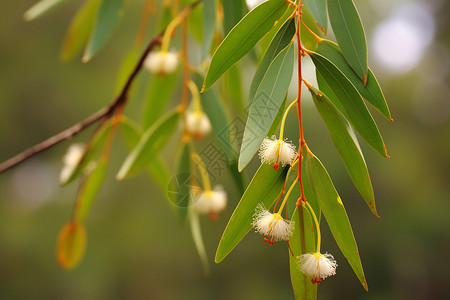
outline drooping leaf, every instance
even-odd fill
[[[275,117],[274,121],[267,134],[268,137],[270,137],[276,134],[277,132],[283,117],[285,111],[286,105],[287,95],[280,106],[280,108]]]
[[[54,9],[60,5],[65,2],[67,2],[67,0],[41,0],[26,11],[23,16],[26,21],[31,21],[45,14]]]
[[[327,31],[328,21],[327,11],[326,0],[304,0],[304,3],[308,8],[313,17],[316,19],[317,24],[321,27],[323,32],[326,34]]]
[[[108,122],[103,123],[99,129],[95,133],[86,147],[83,155],[81,159],[76,167],[72,169],[66,180],[61,182],[63,186],[68,184],[85,172],[85,171],[89,164],[96,160],[104,146],[109,132],[111,127],[111,121],[106,121]]]
[[[71,222],[66,224],[61,230],[58,237],[57,248],[57,260],[60,265],[66,269],[71,270],[78,266],[82,259],[84,255],[86,247],[86,240],[87,242],[86,232],[84,226],[80,223],[75,222]]]
[[[203,25],[204,33],[202,49],[202,61],[208,56],[212,41],[214,33],[216,22],[216,10],[217,12],[216,0],[211,0],[209,1],[204,1],[203,12]]]
[[[365,83],[367,79],[368,68],[367,47],[365,34],[361,20],[356,8],[352,0],[327,0],[329,19],[338,43],[346,60],[356,73]]]
[[[122,90],[128,79],[131,73],[135,67],[139,59],[141,50],[139,46],[135,45],[134,46],[128,53],[127,53],[120,66],[116,81],[115,94],[119,94],[121,90]],[[134,84],[131,88],[133,92],[133,90]]]
[[[303,274],[298,268],[299,256],[305,253],[315,252],[315,234],[313,222],[308,210],[303,206],[295,208],[291,220],[294,222],[295,226],[293,230],[293,234],[288,241],[293,254],[289,251],[290,272],[291,276],[291,282],[296,300],[315,300],[317,295],[317,284],[313,284],[310,279]],[[301,234],[301,230],[303,230],[303,235]],[[302,244],[302,235],[304,240]],[[304,226],[301,226],[302,222]]]
[[[75,15],[64,38],[60,53],[60,59],[63,61],[69,61],[73,59],[77,55],[81,52],[84,46],[87,42],[90,35],[94,27],[95,21],[101,1],[102,0],[87,0],[82,6]]]
[[[332,62],[349,80],[355,87],[362,96],[388,119],[391,119],[391,115],[382,91],[373,73],[369,67],[367,81],[366,85],[363,83],[345,59],[338,45],[328,40],[323,40],[318,46],[315,51],[323,56]]]
[[[205,246],[202,235],[201,230],[199,216],[192,207],[189,208],[190,222],[190,228],[192,236],[196,249],[201,261],[205,275],[209,274],[209,267],[208,258],[206,252]]]
[[[244,100],[243,95],[243,90],[242,83],[243,81],[241,69],[239,62],[238,64],[233,65],[229,70],[224,73],[223,80],[223,85],[222,92],[226,98],[230,100],[239,111],[244,111],[247,104],[247,100]]]
[[[261,82],[252,101],[252,105],[249,111],[239,158],[239,170],[241,171],[250,161],[259,148],[264,139],[267,135],[273,123],[287,92],[293,73],[294,51],[293,43],[291,43],[282,51],[281,51],[273,61]]]
[[[155,180],[163,194],[166,194],[169,184],[171,176],[166,162],[158,155],[148,163],[147,169],[151,177]],[[122,116],[120,130],[123,138],[130,150],[134,148],[138,143],[144,133],[142,129],[138,124],[131,120]]]
[[[86,218],[91,208],[93,202],[97,196],[105,177],[107,168],[107,160],[100,159],[90,172],[84,179],[80,186],[75,206],[75,210],[74,217],[75,221],[82,223]]]
[[[288,168],[281,168],[276,172],[271,165],[263,164],[257,171],[233,213],[221,238],[215,257],[215,262],[218,263],[222,261],[235,247],[252,228],[253,217],[256,208],[259,203],[263,203],[268,210],[271,207],[280,193],[284,184],[286,173]]]
[[[230,32],[225,38],[214,54],[211,61],[203,86],[202,90],[207,90],[221,75],[238,61],[255,46],[255,45],[273,26],[278,19],[283,15],[290,5],[286,0],[268,0],[249,12]]]
[[[320,90],[326,94],[333,103],[344,115],[348,119],[352,125],[371,146],[379,153],[383,156],[388,157],[385,146],[377,126],[360,95],[354,86],[336,66],[327,59],[321,55],[316,53],[311,53],[311,57],[316,67],[316,74],[320,74],[327,87],[319,83]],[[318,77],[318,82],[322,81]]]
[[[285,23],[285,24],[278,32],[271,42],[268,48],[260,62],[252,80],[250,88],[249,99],[254,99],[255,94],[262,81],[268,70],[270,65],[275,58],[292,40],[295,34],[295,23],[293,19]]]
[[[162,76],[152,75],[144,101],[143,107],[142,120],[142,125],[144,129],[149,128],[164,112],[167,107],[172,96],[176,90],[178,84],[180,79],[181,68],[178,68],[175,72]]]
[[[368,171],[364,158],[358,143],[354,134],[346,119],[344,117],[326,96],[318,90],[313,87],[309,87],[310,91],[316,107],[325,123],[328,129],[331,138],[335,146],[343,160],[345,166],[352,180],[359,191],[374,214],[377,215],[373,190]]]
[[[355,239],[353,233],[349,220],[342,201],[337,192],[327,172],[322,164],[317,157],[311,157],[306,154],[305,161],[308,180],[310,184],[335,240],[341,251],[346,258],[355,273],[366,291],[368,288]]]
[[[190,12],[188,17],[187,18],[187,24],[189,33],[190,33],[199,44],[202,44],[204,39],[204,35],[203,14],[203,6],[198,6]],[[195,1],[184,1],[186,4],[182,6],[186,6],[190,4]],[[209,2],[211,1],[206,1]]]
[[[318,42],[316,37],[305,27],[305,25],[313,32],[319,37],[323,36],[323,32],[320,28],[315,19],[308,9],[308,5],[303,5],[302,10],[302,21],[300,25],[301,41],[303,45],[306,49],[313,50],[317,47]]]
[[[192,171],[194,167],[191,161],[191,150],[189,144],[183,144],[178,155],[177,162],[177,173],[175,177],[175,185],[172,193],[169,194],[169,198],[170,198],[173,205],[176,208],[180,221],[183,225],[186,220],[188,213],[189,206],[193,203],[194,197],[193,193],[197,190],[195,184],[199,184],[194,180],[194,175]]]
[[[242,18],[247,12],[246,0],[222,0],[223,11],[224,15],[224,32],[226,36],[232,29]]]
[[[124,0],[103,0],[101,4],[98,12],[97,19],[94,30],[86,48],[83,57],[83,62],[89,61],[100,49],[111,35],[123,14],[123,10]]]
[[[179,111],[175,109],[167,114],[145,131],[138,144],[127,157],[121,167],[116,177],[119,180],[129,177],[135,174],[150,163],[169,139],[178,126],[180,115]]]

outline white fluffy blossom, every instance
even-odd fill
[[[187,130],[193,135],[195,139],[202,139],[203,137],[211,132],[211,124],[209,119],[205,113],[203,112],[196,111],[192,112],[188,112],[186,118],[186,122]]]
[[[61,183],[65,183],[69,178],[69,177],[73,171],[78,165],[83,155],[85,149],[85,145],[81,144],[74,144],[70,145],[66,153],[63,158],[63,168],[61,169],[60,176],[60,181]]]
[[[280,214],[276,213],[271,213],[261,204],[259,204],[256,209],[252,225],[255,229],[256,232],[268,237],[270,237],[272,241],[288,240],[292,234],[294,223],[288,220],[283,219]]]
[[[225,192],[221,186],[215,186],[214,190],[202,192],[194,204],[194,208],[198,213],[203,214],[209,214],[214,217],[218,215],[217,214],[225,209],[227,204],[227,196]]]
[[[148,70],[153,73],[160,74],[160,75],[173,73],[176,69],[178,65],[178,54],[175,52],[164,52],[151,52],[147,57],[144,62],[144,67]]]
[[[330,276],[335,275],[336,271],[337,264],[332,255],[327,253],[322,255],[319,251],[315,253],[307,253],[300,256],[298,266],[299,268],[305,275],[313,278],[313,282],[320,283],[321,279],[324,279]]]
[[[271,139],[265,138],[260,148],[259,152],[259,156],[262,162],[265,163],[274,164],[274,169],[278,169],[278,165],[280,164],[284,166],[292,163],[296,156],[296,147],[291,142],[279,140],[273,135]]]

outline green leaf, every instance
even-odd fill
[[[105,178],[107,167],[107,160],[100,159],[94,168],[84,179],[80,186],[75,207],[75,220],[81,223],[85,220],[89,212],[93,202],[97,196],[100,189]]]
[[[310,12],[307,6],[303,4],[302,11],[302,21],[300,25],[301,39],[303,46],[307,49],[314,50],[317,46],[318,41],[316,37],[306,28],[304,24],[313,32],[318,36],[323,36],[323,31],[319,27],[316,20]]]
[[[356,8],[352,0],[327,0],[329,18],[338,43],[343,53],[344,57],[362,81],[366,82],[368,71],[368,64],[366,38],[362,23]]]
[[[123,14],[123,10],[124,0],[103,0],[99,9],[97,17],[97,21],[92,35],[86,48],[83,58],[83,62],[88,62],[100,49],[111,35]]]
[[[65,186],[71,182],[79,176],[84,173],[88,166],[92,161],[96,160],[103,148],[107,139],[108,134],[111,127],[111,123],[112,122],[108,121],[102,125],[95,133],[86,147],[83,155],[77,166],[71,171],[66,180],[61,182],[61,185]]]
[[[144,100],[142,118],[142,124],[143,128],[147,129],[162,115],[165,110],[178,86],[180,79],[181,68],[178,68],[175,72],[161,76],[154,74],[152,75],[145,99]]]
[[[383,93],[373,73],[369,68],[367,81],[366,85],[362,82],[345,59],[338,45],[328,40],[323,40],[318,46],[315,51],[323,56],[332,62],[348,79],[355,87],[362,96],[388,119],[390,120],[391,116]]]
[[[318,90],[311,86],[309,89],[317,109],[319,112],[327,127],[331,138],[335,146],[343,160],[345,166],[352,180],[359,191],[374,214],[378,217],[376,210],[373,190],[368,171],[363,155],[355,136],[350,126],[345,118],[326,96]]]
[[[250,88],[249,99],[254,99],[255,94],[268,70],[270,65],[277,55],[291,43],[296,31],[294,19],[289,20],[291,21],[286,22],[284,26],[280,29],[275,37],[274,37],[260,62],[252,80]]]
[[[141,50],[139,46],[135,45],[134,45],[132,49],[127,53],[125,57],[122,61],[117,77],[115,90],[115,94],[119,94],[121,90],[122,90],[128,79],[131,73],[135,67],[139,59]],[[130,88],[133,89],[134,85]]]
[[[64,38],[60,53],[60,59],[63,61],[69,61],[71,60],[82,51],[82,49],[86,43],[94,27],[95,21],[101,1],[102,0],[87,0],[83,5],[78,11],[72,20],[68,30]]]
[[[194,191],[194,184],[198,184],[193,179],[194,174],[192,173],[194,167],[191,161],[191,150],[189,144],[183,144],[180,152],[177,159],[177,170],[175,187],[176,193],[173,197],[170,197],[178,212],[179,219],[182,224],[185,222],[188,213],[188,209],[194,199],[193,195]]]
[[[263,164],[257,171],[233,213],[221,238],[215,257],[215,262],[218,263],[222,261],[235,247],[252,228],[253,217],[256,208],[259,203],[264,204],[266,208],[270,208],[273,204],[283,188],[287,170],[289,168],[281,168],[276,172],[271,165]]]
[[[224,15],[224,31],[225,35],[229,33],[232,29],[242,18],[247,12],[246,0],[222,0],[223,11]],[[208,2],[212,0],[206,1]]]
[[[320,74],[318,77],[319,87],[344,115],[349,120],[352,125],[371,146],[379,153],[383,156],[388,157],[385,146],[379,131],[372,117],[360,95],[353,85],[337,67],[327,59],[321,55],[316,53],[311,53],[310,55],[316,67],[316,74]],[[319,78],[321,76],[324,82]],[[324,86],[323,82],[327,83]]]
[[[328,22],[327,11],[326,0],[304,0],[304,5],[306,5],[312,15],[316,20],[317,24],[321,27],[322,30],[326,35]]]
[[[224,73],[222,89],[224,96],[232,102],[239,111],[244,111],[247,104],[243,97],[243,92],[242,81],[243,83],[241,68],[239,62],[231,67],[228,71]]]
[[[306,154],[305,162],[308,180],[310,184],[335,240],[341,251],[346,258],[352,268],[363,286],[367,290],[368,288],[361,262],[357,246],[349,220],[342,201],[337,192],[327,172],[322,164],[317,157],[311,157]]]
[[[275,117],[274,121],[267,134],[267,136],[271,137],[272,135],[276,135],[284,114],[286,106],[287,94],[285,98],[286,99],[284,99],[276,116]]]
[[[214,82],[227,70],[237,62],[254,47],[257,42],[273,27],[275,23],[285,12],[288,8],[290,4],[283,0],[268,0],[249,12],[230,32],[225,38],[214,54],[211,61],[203,86],[202,90],[206,90],[211,87]]]
[[[217,0],[210,0],[208,1],[204,1],[203,12],[203,30],[204,30],[203,34],[202,57],[202,61],[208,56],[212,41],[214,33],[216,22],[216,13],[217,9],[216,4]]]
[[[147,169],[150,175],[156,182],[160,189],[163,194],[166,194],[169,184],[171,176],[169,170],[169,168],[163,159],[158,155],[148,163]],[[125,117],[121,118],[121,124],[120,128],[121,134],[125,142],[130,149],[133,149],[137,145],[143,134],[143,130],[138,124],[131,120]]]
[[[298,267],[299,256],[305,253],[315,252],[315,234],[313,222],[308,210],[303,205],[299,208],[295,208],[291,219],[295,225],[292,235],[289,240],[289,244],[293,254],[289,251],[290,272],[291,276],[291,282],[296,300],[315,300],[317,295],[317,284],[313,284],[310,279],[301,272]],[[304,229],[304,251],[302,245],[301,230]],[[303,223],[302,227],[299,225]]]
[[[277,113],[284,99],[290,83],[293,74],[294,52],[293,42],[282,51],[274,59],[255,94],[248,116],[239,158],[239,170],[241,171],[250,161],[259,148],[264,139],[267,135],[275,119]]]
[[[202,44],[204,37],[203,13],[203,6],[198,6],[190,12],[189,16],[187,19],[188,29],[190,33],[195,39],[199,44]],[[195,1],[193,1],[185,1],[190,4],[191,3]],[[184,5],[187,6],[188,4]],[[206,1],[209,2],[211,1]]]
[[[41,0],[26,11],[23,16],[26,21],[31,21],[38,18],[59,6],[61,4],[65,2],[67,2],[67,0]]]
[[[137,145],[126,158],[119,171],[116,177],[119,180],[129,177],[135,174],[153,160],[161,149],[169,139],[177,128],[180,115],[179,111],[175,109],[162,118],[148,129],[147,129]]]
[[[189,208],[190,222],[190,228],[192,236],[194,243],[202,264],[205,275],[209,275],[209,265],[204,243],[202,236],[199,218],[199,216],[192,207]]]

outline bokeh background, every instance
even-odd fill
[[[325,235],[323,248],[334,254],[339,264],[337,275],[324,281],[319,290],[319,299],[450,299],[450,281],[448,255],[450,251],[450,155],[449,42],[448,25],[449,3],[444,0],[417,1],[362,0],[356,2],[367,31],[370,64],[382,86],[395,122],[389,122],[375,114],[391,158],[384,160],[362,142],[374,187],[380,219],[375,218],[367,208],[349,178],[327,135],[326,130],[310,101],[305,99],[305,132],[309,145],[325,164],[345,204],[355,233],[369,286],[369,293],[364,291],[331,237],[325,222],[322,226]],[[201,219],[207,251],[212,265],[211,274],[205,277],[187,226],[180,226],[162,191],[144,174],[118,183],[113,178],[127,152],[123,142],[116,140],[107,179],[87,221],[88,247],[85,258],[78,268],[69,272],[58,266],[55,259],[56,238],[60,229],[70,218],[78,183],[63,188],[58,185],[58,174],[62,165],[61,158],[71,141],[65,142],[0,175],[0,299],[292,299],[286,247],[282,242],[271,247],[263,245],[261,237],[251,232],[219,266],[212,263],[215,249],[239,196],[228,175],[216,179],[227,189],[230,200],[228,210],[215,222]],[[70,1],[58,10],[28,24],[21,16],[35,1],[0,1],[0,158],[3,160],[77,122],[108,103],[113,98],[116,88],[117,70],[134,41],[143,1],[128,1],[124,18],[104,49],[90,62],[84,65],[79,59],[65,64],[58,60],[60,46],[71,17],[82,1]],[[138,119],[142,98],[130,103],[127,114]],[[74,141],[87,141],[91,134],[89,129]],[[291,118],[292,132],[288,133],[295,140],[295,118]],[[258,165],[256,160],[246,173],[249,177]],[[167,149],[167,160],[173,161],[173,149]],[[254,66],[244,73],[252,74]]]

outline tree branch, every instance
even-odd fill
[[[123,88],[117,97],[107,106],[85,119],[79,122],[65,130],[31,147],[0,164],[0,173],[1,173],[21,163],[31,157],[41,152],[50,148],[63,141],[71,138],[75,136],[91,125],[102,119],[109,119],[118,107],[125,105],[128,97],[128,93],[136,77],[142,68],[144,61],[147,56],[153,49],[153,48],[161,43],[161,39],[166,29],[165,29],[152,39],[145,50],[142,54],[138,62],[132,72],[129,76]],[[189,4],[184,10],[191,10],[201,2],[201,0]]]

